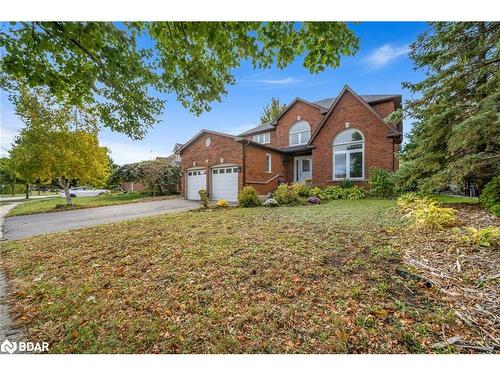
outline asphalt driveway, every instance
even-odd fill
[[[3,227],[3,237],[8,240],[19,239],[40,234],[59,232],[100,224],[116,222],[154,215],[184,211],[200,207],[199,203],[178,198],[156,201],[82,209],[60,212],[56,212],[28,215],[17,216],[6,218]]]

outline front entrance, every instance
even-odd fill
[[[294,157],[294,181],[298,182],[312,179],[312,160],[310,156],[305,156],[301,157]]]

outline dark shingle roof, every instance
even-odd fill
[[[363,100],[369,104],[380,102],[388,100],[400,98],[402,95],[396,95],[384,94],[382,95],[359,95]],[[256,134],[275,129],[271,123],[266,123],[253,128],[240,134],[239,134],[240,137]],[[336,99],[336,97],[331,97],[310,103],[319,106],[327,110],[332,106]]]
[[[360,97],[368,103],[374,103],[378,102],[392,99],[400,97],[400,95],[359,95]],[[327,98],[314,102],[314,104],[318,105],[326,109],[330,108],[334,102],[336,98],[334,97],[332,98]]]
[[[283,147],[279,149],[281,151],[287,153],[299,152],[309,150],[311,149],[306,145],[299,145],[297,146],[293,146]]]
[[[267,124],[262,124],[238,135],[241,136],[245,136],[249,135],[256,134],[274,129],[274,125],[273,127],[270,123],[265,123]]]

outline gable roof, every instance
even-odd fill
[[[200,137],[204,134],[212,134],[225,137],[231,138],[236,141],[236,136],[220,132],[204,129],[203,129],[194,136],[187,142],[180,147],[180,148],[176,151],[180,153],[183,151],[190,145]]]
[[[296,97],[290,104],[286,106],[284,110],[269,124],[274,125],[276,125],[278,121],[294,104],[299,101],[317,108],[321,110],[323,110],[323,107],[319,106],[320,105],[308,101],[298,97]]]
[[[270,123],[265,123],[239,134],[239,136],[244,136],[256,134],[267,131],[273,130],[276,128]]]
[[[178,152],[178,150],[184,145],[180,143],[175,143],[173,150],[174,153]]]
[[[381,102],[397,99],[401,98],[401,95],[359,95],[366,103],[371,104],[375,104]],[[327,98],[314,102],[314,104],[316,104],[326,109],[330,109],[333,104],[337,98],[333,97],[334,98]]]
[[[311,145],[312,142],[320,131],[324,124],[331,114],[340,100],[347,91],[357,99],[383,124],[393,133],[396,131],[393,127],[388,124],[386,124],[380,114],[373,109],[367,101],[363,99],[363,97],[354,92],[348,85],[345,85],[339,94],[334,100],[331,105],[328,111],[325,115],[315,131],[311,137],[307,145]],[[366,97],[379,97],[382,95],[366,95]]]

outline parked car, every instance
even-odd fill
[[[80,187],[73,187],[69,189],[70,195],[72,197],[91,197],[109,193],[109,190],[103,189],[97,189],[91,188],[84,186]],[[64,190],[60,190],[60,196],[62,197],[66,197]]]

